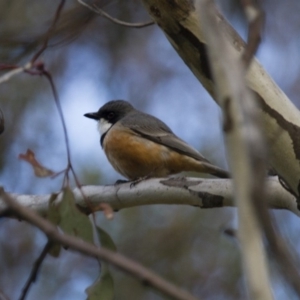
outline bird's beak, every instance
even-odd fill
[[[97,112],[93,112],[95,113],[88,113],[84,114],[85,117],[96,120],[99,120],[99,117]]]

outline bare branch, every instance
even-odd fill
[[[88,4],[82,0],[78,0],[79,3],[84,6],[88,8],[92,11],[106,18],[116,24],[121,25],[126,27],[137,28],[141,28],[149,26],[155,24],[155,23],[156,22],[152,21],[141,23],[130,23],[122,21],[116,18],[114,18],[107,13],[101,9],[95,4],[91,5]]]
[[[29,277],[22,291],[22,293],[19,299],[19,300],[23,300],[25,299],[31,285],[35,282],[40,268],[44,260],[52,245],[52,242],[48,241],[44,247],[41,253],[35,262],[32,269]]]
[[[114,211],[142,205],[161,204],[192,205],[203,209],[221,207],[234,207],[235,205],[233,198],[232,180],[216,179],[190,178],[167,179],[169,178],[157,178],[143,181],[131,188],[129,183],[117,185],[97,186],[86,186],[82,187],[83,192],[93,208],[97,209],[100,203],[106,203],[110,205]],[[271,177],[266,180],[265,199],[268,207],[276,209],[284,209],[292,212],[300,217],[300,212],[297,208],[295,197],[285,190],[278,181],[277,177]],[[47,214],[50,195],[27,195],[9,194],[12,198],[22,205],[28,207],[44,216]],[[76,204],[88,213],[91,212],[86,202],[79,189],[75,189],[74,193],[76,200]],[[0,214],[8,214],[8,207],[0,200]],[[61,195],[56,198],[60,201]]]
[[[265,168],[264,161],[266,161],[264,143],[259,125],[261,124],[258,114],[258,108],[256,100],[247,88],[245,80],[245,69],[230,43],[225,39],[221,29],[217,26],[211,0],[197,1],[196,11],[199,15],[199,19],[203,27],[208,46],[208,53],[218,100],[223,110],[225,139],[231,172],[232,172],[235,189],[235,199],[238,210],[239,226],[238,232],[247,286],[251,299],[258,299],[262,300],[273,299],[265,251],[263,243],[263,232],[254,205],[264,206],[264,190]]]
[[[289,187],[298,195],[300,190],[300,148],[297,147],[300,133],[300,112],[275,83],[259,63],[256,59],[253,59],[247,74],[247,86],[252,90],[259,101],[259,104],[263,112],[262,116],[264,125],[267,143],[270,149],[269,156],[269,162],[272,168],[287,182]],[[206,38],[204,36],[204,30],[195,11],[194,1],[141,0],[153,19],[160,27],[164,32],[170,42],[187,65],[198,79],[217,102],[215,84],[209,64]],[[217,22],[219,28],[221,28],[225,39],[232,45],[237,56],[241,57],[246,45],[245,43],[214,5],[214,17]]]
[[[38,59],[43,52],[47,49],[49,40],[55,29],[57,23],[59,19],[63,8],[65,3],[65,0],[61,0],[61,1],[56,10],[52,23],[47,32],[46,35],[44,42],[41,48],[36,52],[31,61],[33,63]]]
[[[66,150],[67,154],[67,172],[71,165],[71,158],[69,140],[66,125],[60,101],[53,79],[50,73],[44,69],[42,71],[44,76],[47,78],[50,84],[51,88],[54,98],[55,102],[60,118],[63,128],[64,137],[65,141]]]
[[[171,298],[181,300],[197,300],[195,297],[171,283],[165,280],[153,272],[134,261],[129,259],[122,255],[113,251],[90,244],[80,239],[59,232],[55,226],[31,210],[19,204],[3,191],[3,187],[0,190],[0,197],[9,207],[11,209],[22,218],[34,225],[44,232],[50,240],[57,242],[66,247],[68,247],[76,251],[89,256],[99,258],[127,272],[141,280],[143,282],[155,288]]]
[[[244,10],[247,19],[249,24],[248,31],[248,38],[246,46],[242,57],[246,67],[247,68],[251,62],[253,57],[255,54],[261,41],[261,33],[263,28],[264,22],[264,14],[258,5],[255,0],[241,0]]]
[[[32,64],[33,63],[29,62],[24,65],[25,66],[19,67],[17,67],[1,76],[0,77],[0,84],[1,84],[9,80],[16,75],[17,75],[27,70],[30,70],[32,68]]]
[[[42,46],[33,56],[30,62],[26,63],[25,65],[21,67],[15,66],[5,66],[0,70],[5,69],[13,69],[0,77],[0,84],[5,82],[7,81],[14,76],[23,72],[29,72],[33,67],[38,68],[40,64],[35,63],[42,53],[46,50],[48,46],[48,42],[52,34],[59,19],[62,10],[65,3],[65,0],[61,0],[61,1],[55,13],[55,15],[53,21],[46,34],[46,37]]]
[[[273,223],[267,210],[264,199],[264,190],[261,185],[264,170],[262,169],[265,151],[260,146],[264,145],[258,131],[264,131],[256,126],[260,124],[256,117],[258,109],[254,106],[255,102],[245,88],[244,75],[245,71],[237,61],[238,57],[234,53],[233,48],[224,38],[214,21],[212,10],[206,12],[202,6],[200,11],[205,34],[206,33],[219,100],[222,106],[227,124],[226,130],[229,153],[231,159],[232,173],[236,182],[237,200],[237,205],[239,209],[239,238],[245,259],[246,273],[248,273],[251,298],[264,299],[272,298],[267,276],[267,266],[262,270],[262,261],[265,255],[261,248],[261,258],[256,255],[260,252],[256,249],[263,246],[263,232],[269,244],[269,250],[273,255],[282,272],[297,294],[300,295],[299,281],[300,277],[297,264],[294,260],[293,256],[280,236]],[[255,231],[260,238],[254,236]],[[222,48],[222,55],[218,52]],[[248,178],[242,176],[248,174]],[[244,154],[244,159],[240,160]],[[261,233],[260,228],[264,229]],[[255,240],[257,244],[255,249]],[[248,198],[247,202],[243,201]]]
[[[23,67],[19,67],[12,65],[3,65],[1,69],[14,69],[0,78],[0,84],[3,82],[8,80],[15,75],[20,73],[24,71],[25,72],[32,75],[38,75],[46,77],[50,84],[54,99],[59,115],[62,124],[64,136],[67,155],[67,167],[62,171],[55,174],[56,176],[64,172],[64,177],[63,186],[69,185],[69,171],[71,171],[75,179],[76,184],[80,188],[81,186],[73,167],[71,161],[70,148],[68,135],[65,121],[58,93],[52,77],[51,73],[46,70],[43,62],[37,60],[43,52],[47,49],[49,40],[54,31],[61,14],[66,0],[61,0],[57,8],[51,25],[47,31],[45,39],[43,44],[39,50],[35,53],[30,61]],[[83,191],[82,194],[84,196]]]

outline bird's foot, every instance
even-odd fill
[[[132,188],[138,184],[139,183],[152,177],[149,175],[146,176],[142,177],[136,179],[131,182],[130,187],[131,188]]]
[[[117,180],[114,185],[118,185],[130,182],[126,180],[120,180],[122,179],[118,180]]]

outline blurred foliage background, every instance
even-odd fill
[[[221,167],[227,167],[220,126],[221,118],[219,109],[178,56],[158,27],[154,25],[143,29],[131,29],[116,25],[81,6],[74,0],[68,0],[48,48],[41,58],[52,75],[58,90],[68,128],[73,164],[82,184],[110,184],[121,178],[108,163],[99,145],[99,137],[94,123],[83,117],[84,113],[94,111],[110,99],[126,99],[137,107],[162,119],[181,137],[198,149],[210,160]],[[245,299],[245,292],[241,268],[238,241],[223,234],[225,229],[236,228],[235,209],[224,209],[202,210],[193,207],[175,206],[150,206],[123,210],[115,214],[114,221],[107,221],[100,212],[97,216],[97,223],[112,236],[120,252],[134,259],[203,299]],[[48,179],[36,179],[30,166],[16,157],[30,148],[35,152],[38,159],[45,165],[57,171],[62,170],[66,164],[66,154],[61,125],[48,82],[43,78],[22,73],[0,86],[0,107],[5,116],[6,128],[0,139],[0,181],[6,190],[15,193],[50,193],[60,190],[62,178]],[[299,16],[300,6],[299,0],[261,0],[261,4],[266,14],[266,23],[258,58],[274,79],[299,108],[300,40],[298,36],[300,22]],[[59,1],[15,0],[0,0],[0,63],[21,65],[29,61],[42,42],[46,31],[51,23]],[[43,234],[26,223],[2,218],[0,222],[0,290],[10,299],[17,299],[26,281],[34,261],[39,254],[46,240]],[[85,299],[84,291],[96,278],[99,270],[95,260],[64,250],[59,259],[47,257],[43,265],[39,278],[26,299]],[[164,299],[164,297],[123,273],[112,268],[115,284],[116,299]],[[130,22],[148,21],[149,17],[139,0],[97,1],[99,6],[115,17]],[[299,253],[299,220],[288,212],[273,212],[287,242]],[[222,11],[242,36],[246,38],[247,28],[238,0],[219,1]],[[271,266],[272,276],[276,299],[297,299],[282,282],[279,273]]]

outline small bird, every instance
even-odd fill
[[[206,159],[195,149],[175,135],[169,127],[163,122],[155,117],[137,110],[128,102],[123,100],[113,100],[102,106],[97,112],[87,113],[84,116],[98,121],[98,129],[101,135],[100,143],[107,157],[114,169],[125,177],[130,180],[138,180],[142,178],[159,177],[163,177],[185,171],[193,171],[203,173],[207,173],[222,178],[230,178],[229,173],[213,165]]]

